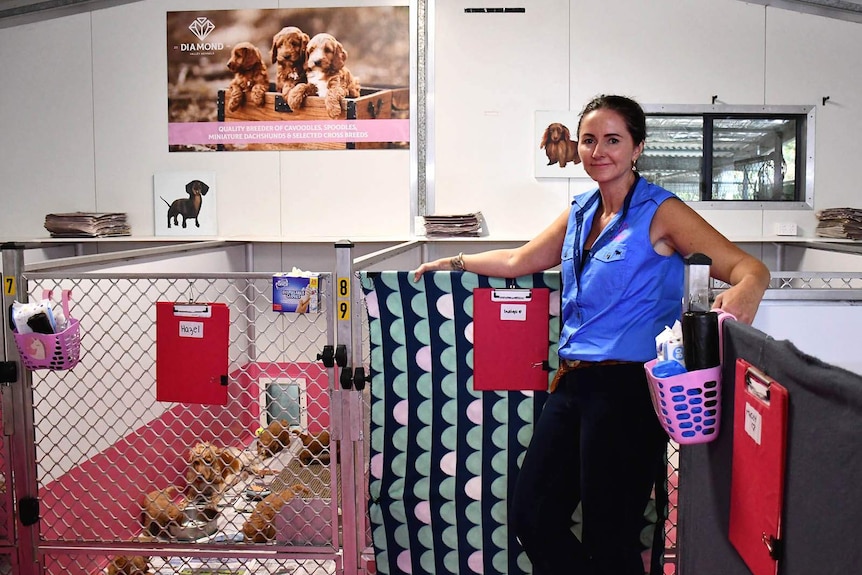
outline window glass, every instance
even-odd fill
[[[647,135],[645,149],[637,164],[639,172],[650,181],[674,193],[686,202],[700,201],[701,179],[704,151],[704,125],[703,118],[696,116],[653,116],[647,115]]]
[[[810,108],[795,107],[786,113],[777,113],[758,107],[760,113],[725,111],[717,112],[716,107],[707,107],[703,112],[688,110],[675,114],[665,106],[658,106],[659,112],[647,110],[647,137],[644,152],[638,161],[638,171],[649,180],[671,191],[687,202],[780,202],[811,205],[813,199],[810,174],[813,169],[813,114]]]

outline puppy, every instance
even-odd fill
[[[117,556],[112,559],[108,566],[107,575],[151,575],[149,560],[145,557],[141,556]]]
[[[308,84],[298,84],[288,93],[288,105],[295,111],[303,106],[307,97],[315,95],[324,99],[327,114],[332,118],[336,118],[342,114],[342,103],[345,97],[355,98],[360,96],[360,82],[345,65],[348,58],[348,53],[336,38],[326,33],[320,33],[311,38],[307,45],[307,53],[305,65]]]
[[[289,422],[286,420],[275,420],[269,424],[266,428],[261,431],[257,438],[257,452],[260,457],[265,459],[278,453],[291,444],[292,433],[289,428]]]
[[[271,62],[276,65],[276,90],[282,94],[285,99],[290,91],[296,84],[307,82],[305,67],[307,45],[310,37],[297,27],[289,25],[274,35],[271,50]]]
[[[170,526],[178,527],[186,522],[187,518],[183,509],[185,502],[178,504],[174,501],[179,491],[177,487],[171,486],[165,489],[153,491],[141,497],[139,501],[141,508],[140,522],[147,532],[154,536],[169,535]]]
[[[180,215],[183,219],[181,227],[186,228],[188,219],[194,218],[196,227],[200,227],[198,219],[199,214],[202,204],[202,197],[208,193],[209,188],[208,184],[196,179],[187,183],[185,187],[189,198],[179,198],[170,203],[162,197],[161,199],[168,205],[168,214],[167,212],[168,223],[167,227],[170,228],[172,220],[174,225],[178,225],[178,219]]]
[[[580,163],[577,148],[577,142],[571,140],[570,132],[567,126],[561,123],[551,123],[546,129],[543,135],[540,148],[545,149],[548,160],[548,166],[558,162],[562,169],[570,162],[576,164]]]
[[[269,83],[266,66],[264,64],[260,50],[249,42],[240,42],[233,47],[227,66],[234,75],[227,92],[227,107],[230,112],[235,112],[246,103],[247,98],[254,106],[264,106],[265,95],[269,88]]]
[[[258,503],[246,522],[243,523],[242,531],[245,540],[260,543],[271,541],[276,537],[274,518],[283,507],[291,500],[298,495],[304,497],[314,497],[313,492],[300,483],[295,483],[283,491],[271,493]]]
[[[218,447],[209,442],[204,442],[196,445],[189,451],[188,456],[189,467],[186,472],[186,479],[187,483],[186,496],[191,499],[203,498],[211,502],[217,502],[227,486],[229,486],[242,470],[242,463],[230,449]]]
[[[317,462],[327,464],[330,462],[330,435],[328,431],[324,430],[316,434],[299,433],[299,436],[303,443],[303,448],[299,454],[300,461],[306,465]]]

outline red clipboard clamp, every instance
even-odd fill
[[[160,301],[156,303],[156,401],[219,405],[227,405],[228,397],[229,343],[230,315],[226,303]]]
[[[479,391],[545,391],[548,387],[548,374],[550,370],[549,353],[550,290],[546,288],[474,288],[473,296],[473,389]]]
[[[782,515],[787,437],[788,391],[772,378],[743,359],[737,358],[735,375],[734,418],[729,524],[728,536],[731,543],[754,575],[776,575],[783,550],[782,531]]]

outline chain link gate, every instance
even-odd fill
[[[70,370],[26,372],[31,381],[36,482],[40,516],[36,528],[39,566],[19,573],[114,573],[195,574],[285,573],[312,574],[357,572],[366,534],[362,477],[361,415],[351,413],[353,397],[337,386],[337,368],[319,362],[334,345],[331,274],[321,274],[320,314],[272,313],[272,274],[206,274],[172,275],[84,274],[80,275],[27,273],[21,277],[31,300],[44,290],[72,290],[71,314],[81,323],[81,362]],[[158,402],[155,395],[156,302],[224,302],[230,310],[228,397],[227,405]],[[360,457],[338,455],[356,452]]]
[[[31,399],[3,379],[0,415],[4,433],[0,446],[0,574],[134,572],[134,563],[112,572],[108,562],[118,557],[145,558],[148,574],[229,575],[240,573],[373,573],[369,527],[366,522],[368,391],[361,390],[369,361],[367,315],[352,263],[372,263],[372,257],[339,256],[337,277],[322,273],[320,315],[273,314],[271,310],[272,273],[162,275],[21,273],[18,277],[21,297],[38,298],[43,290],[73,290],[72,315],[82,321],[82,361],[71,370],[18,373],[32,393]],[[230,401],[226,407],[155,402],[155,301],[186,302],[190,300],[226,303],[230,308]],[[198,539],[172,537],[170,533],[150,534],[143,524],[142,495],[184,482],[192,446],[207,443],[247,457],[219,505],[218,532]],[[257,499],[254,488],[273,491],[295,487],[301,494],[288,509],[292,522],[280,513],[275,537],[254,545],[238,539]],[[773,278],[776,300],[801,289],[824,299],[839,299],[853,288],[840,274],[792,273]],[[668,520],[665,525],[665,575],[676,573],[676,493],[679,481],[676,444],[671,443],[668,455]],[[295,428],[282,451],[271,457],[257,456],[257,430],[278,417],[287,417]],[[299,430],[317,433],[326,429],[332,434],[332,455],[327,463],[306,453]],[[337,366],[320,364],[321,350],[332,349],[333,340],[359,342]],[[35,493],[39,501],[39,521],[32,526],[14,523]],[[7,360],[16,356],[9,330],[3,330]],[[4,248],[3,270],[24,268],[19,261],[10,265]],[[349,286],[345,294],[332,292],[341,285]],[[20,441],[29,429],[33,439]],[[7,288],[5,306],[12,300]]]

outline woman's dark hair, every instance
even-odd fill
[[[636,146],[645,140],[646,136],[646,119],[644,111],[637,102],[625,96],[613,95],[599,95],[585,105],[580,114],[580,119],[578,125],[578,137],[580,134],[580,127],[583,116],[591,112],[601,109],[609,109],[615,111],[621,115],[625,122],[628,130],[633,139]]]

